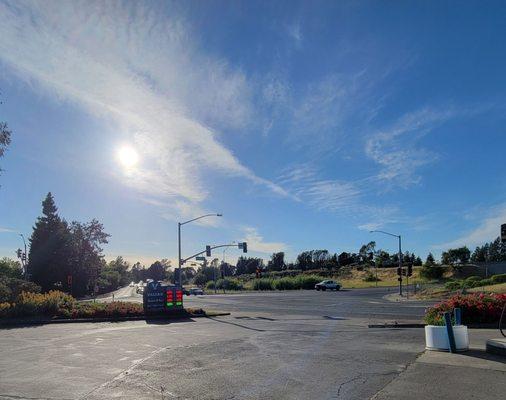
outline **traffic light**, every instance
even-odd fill
[[[243,253],[247,253],[247,242],[243,242],[242,245],[242,247]]]
[[[397,275],[401,276],[402,274],[402,269],[403,268],[399,267],[397,269]]]
[[[408,277],[412,276],[413,264],[411,263],[409,263],[407,269],[407,275]]]
[[[501,225],[501,241],[502,243],[506,243],[506,223]]]
[[[22,251],[21,249],[17,249],[16,254],[18,258],[22,258]]]
[[[211,257],[211,247],[212,246],[208,245],[206,247],[206,255],[207,257]]]

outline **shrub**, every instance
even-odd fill
[[[291,290],[298,289],[297,285],[294,278],[287,277],[285,278],[278,279],[274,281],[274,288],[278,290]]]
[[[479,280],[479,285],[477,286],[486,286],[493,285],[494,283],[492,279],[490,278],[486,279],[484,279],[480,281]],[[477,287],[476,285],[475,287]]]
[[[421,277],[428,280],[438,279],[437,280],[441,279],[446,269],[442,266],[434,265],[430,266],[425,266],[420,269],[420,277]]]
[[[374,282],[382,280],[378,278],[371,272],[368,272],[366,276],[363,279],[363,281],[368,282]]]
[[[445,283],[445,289],[448,290],[452,291],[455,290],[462,289],[462,281],[449,281]]]
[[[326,278],[318,275],[310,275],[308,276],[299,276],[295,278],[298,282],[298,289],[312,290],[316,284],[320,282]]]
[[[273,279],[267,278],[261,278],[259,279],[255,279],[253,282],[253,290],[262,290],[260,291],[267,290],[274,290],[274,286]]]
[[[456,295],[426,310],[425,319],[426,323],[432,325],[444,325],[443,316],[444,312],[452,312],[456,307],[462,310],[462,324],[490,323],[494,323],[498,322],[503,308],[506,302],[506,294],[481,294]]]
[[[491,279],[494,284],[505,283],[506,283],[506,274],[499,274],[491,277]]]
[[[244,289],[243,284],[237,279],[229,278],[226,278],[222,279],[218,279],[216,282],[216,289],[219,290],[242,290]],[[214,290],[215,284],[214,286],[214,281],[210,281],[205,285],[206,289],[210,290]]]
[[[0,305],[0,317],[4,317],[8,316],[11,310],[11,304],[7,302],[1,302]]]
[[[69,312],[75,307],[75,299],[71,296],[65,293],[58,291],[50,291],[47,293],[42,294],[27,292],[22,292],[19,296],[15,308],[16,314],[25,315],[59,315],[62,313]]]

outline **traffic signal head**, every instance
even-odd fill
[[[208,245],[206,247],[206,255],[207,257],[211,257],[211,247],[212,246]]]
[[[408,265],[407,271],[407,275],[408,277],[412,276],[413,266],[413,264],[411,263],[409,264]]]
[[[247,242],[243,242],[242,245],[242,247],[243,253],[247,253]]]
[[[506,243],[506,223],[501,225],[501,241],[502,243]]]
[[[401,276],[402,275],[402,271],[401,267],[398,267],[397,270],[397,275]]]
[[[21,249],[17,249],[16,254],[18,258],[21,258],[22,256],[22,251]]]

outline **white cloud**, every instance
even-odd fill
[[[12,229],[3,227],[0,227],[0,233],[15,233],[16,231]]]
[[[306,165],[300,165],[291,168],[279,178],[279,182],[289,190],[294,195],[297,200],[304,202],[319,210],[338,211],[346,210],[356,205],[361,191],[352,183],[338,180],[326,179],[322,179],[318,177],[318,171],[313,167]]]
[[[297,21],[287,25],[286,30],[288,35],[294,42],[296,46],[299,46],[303,38],[301,27],[301,25],[299,21]]]
[[[48,93],[61,99],[75,102],[94,114],[111,119],[125,132],[125,140],[132,140],[138,149],[142,162],[136,169],[120,176],[124,183],[134,188],[143,195],[161,199],[174,198],[182,203],[198,205],[209,195],[203,186],[204,172],[213,171],[231,177],[244,177],[282,196],[288,195],[282,188],[265,179],[259,177],[246,167],[219,141],[217,131],[209,127],[240,128],[249,122],[252,114],[249,88],[246,76],[239,70],[234,70],[223,60],[203,54],[182,18],[161,16],[156,4],[149,7],[144,3],[93,2],[89,1],[60,2],[56,1],[34,2],[20,1],[9,4],[0,3],[0,59],[17,75],[31,83],[35,82]]]
[[[366,231],[370,231],[377,230],[382,228],[384,224],[383,223],[375,222],[371,222],[373,223],[369,223],[363,224],[358,226],[358,229]]]
[[[416,142],[424,135],[456,115],[453,110],[441,111],[436,111],[432,109],[424,109],[419,111],[406,114],[393,125],[374,134],[366,141],[365,152],[367,156],[380,165],[381,168],[376,178],[384,182],[397,184],[406,187],[418,183],[420,179],[418,168],[437,160],[438,156],[434,151],[419,147]]]
[[[285,251],[289,248],[285,243],[279,242],[265,242],[263,237],[259,233],[257,229],[252,227],[244,227],[244,239],[242,239],[248,243],[248,251],[270,254],[276,252]]]
[[[475,229],[456,239],[445,243],[435,245],[431,246],[435,249],[444,250],[451,248],[464,246],[473,247],[495,240],[500,234],[500,226],[506,222],[506,203],[493,207],[489,210],[481,213],[481,215],[488,215],[488,217],[483,219]]]

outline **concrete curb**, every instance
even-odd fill
[[[423,328],[427,325],[424,323],[384,323],[382,324],[368,324],[368,328]],[[498,324],[472,324],[466,326],[470,329],[498,329]]]
[[[117,322],[121,322],[145,320],[147,321],[160,320],[175,321],[193,318],[215,317],[231,315],[230,313],[220,312],[213,312],[212,311],[205,313],[194,314],[188,313],[189,314],[164,315],[142,316],[120,317],[85,318],[73,319],[56,318],[52,319],[20,319],[0,320],[0,329],[15,326],[30,326],[52,324],[86,323]]]
[[[506,339],[502,338],[498,339],[491,339],[487,340],[486,345],[486,351],[489,353],[495,354],[497,355],[506,356]]]

